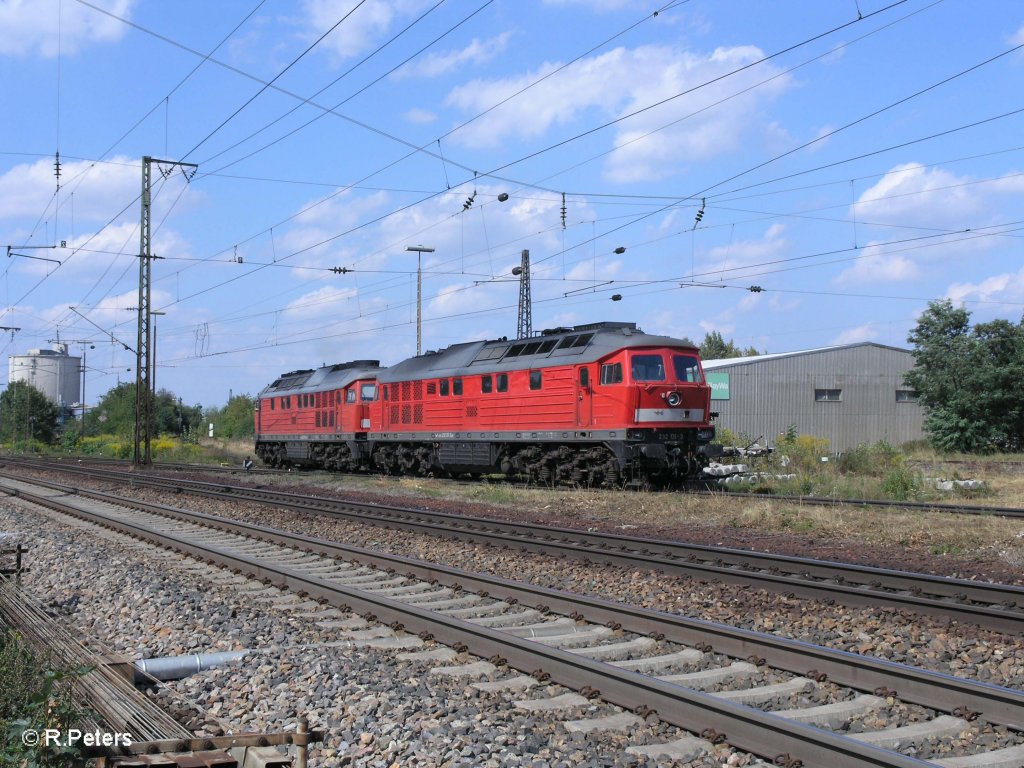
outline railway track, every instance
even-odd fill
[[[702,737],[654,747],[654,753],[701,755],[722,737],[735,746],[788,766],[902,766],[939,765],[951,768],[1024,765],[1024,693],[790,640],[367,550],[234,520],[104,494],[5,477],[4,493],[262,580],[272,585],[364,615],[368,621],[391,625],[391,630],[368,627],[367,638],[391,634],[409,640],[436,639],[450,648],[423,652],[423,656],[437,661],[452,660],[457,650],[467,649],[504,677],[480,686],[493,693],[528,691],[546,677],[580,693],[532,702],[535,707],[566,707],[597,697],[637,713],[618,715],[618,722],[655,716]],[[994,726],[1010,729],[989,750],[928,761],[903,754],[958,739]],[[912,722],[893,722],[889,728],[853,734],[840,730],[850,719],[895,702],[920,708]],[[771,709],[791,694],[832,687],[828,703],[790,709]],[[750,688],[716,692],[721,682],[739,677],[753,681]]]
[[[1002,517],[1014,519],[1024,519],[1024,508],[979,504],[955,504],[921,501],[902,501],[862,498],[844,498],[735,491],[729,491],[715,488],[704,490],[691,490],[686,492],[711,497],[737,498],[786,502],[804,506],[846,507],[869,507],[942,512],[949,514]],[[204,464],[192,464],[159,462],[152,466],[157,471],[177,471],[237,474],[244,472],[241,467]],[[90,458],[81,460],[87,465],[130,469],[132,464],[123,460]],[[249,472],[253,475],[296,475],[290,470],[256,466]],[[1012,468],[1024,467],[1024,463],[1000,462],[996,465]],[[512,484],[507,480],[500,480],[506,484]],[[559,490],[559,486],[548,490]],[[10,461],[20,461],[11,457]],[[475,485],[481,481],[471,481]],[[565,490],[575,490],[566,486]]]
[[[1024,519],[1024,508],[978,505],[958,504],[942,504],[929,502],[895,501],[872,499],[838,499],[796,495],[762,494],[727,491],[700,491],[705,495],[781,501],[791,502],[800,505],[826,506],[835,507],[876,507],[944,512],[943,513]]]
[[[148,473],[128,473],[60,465],[60,470],[142,487],[195,494],[210,498],[258,503],[303,514],[317,514],[398,529],[632,568],[644,568],[702,579],[742,584],[802,597],[868,607],[884,606],[973,623],[1013,634],[1024,632],[1024,587],[987,582],[981,582],[805,558],[604,533],[509,522],[308,496],[260,488],[168,478]],[[52,470],[56,467],[43,463],[38,468]],[[0,466],[0,476],[12,476]]]

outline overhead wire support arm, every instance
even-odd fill
[[[136,349],[136,399],[133,462],[135,466],[151,465],[151,440],[153,429],[153,416],[155,393],[153,389],[153,374],[154,362],[151,355],[153,336],[151,320],[151,285],[152,281],[151,216],[152,166],[156,164],[160,173],[167,179],[179,167],[186,181],[191,181],[198,169],[198,164],[156,159],[145,155],[142,159],[142,177],[140,233],[137,342]]]
[[[104,329],[80,312],[73,306],[68,306],[69,310],[73,312],[80,317],[85,320],[96,328],[110,339],[110,341],[123,347],[125,351],[136,352],[136,350],[127,344],[118,339],[110,332]]]
[[[17,246],[7,245],[7,258],[18,257],[44,261],[55,263],[59,265],[62,263],[60,260],[20,253],[13,251],[14,247],[19,250],[36,249],[56,249],[57,245],[45,246]]]

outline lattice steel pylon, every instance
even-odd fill
[[[529,250],[522,250],[521,265],[519,269],[520,284],[518,316],[517,338],[527,338],[532,336],[532,304],[530,282],[530,269]]]
[[[151,442],[155,393],[152,388],[154,362],[149,354],[153,343],[151,317],[151,280],[153,255],[151,251],[151,179],[152,165],[156,163],[172,169],[176,166],[181,167],[186,179],[192,178],[185,172],[186,168],[197,169],[198,165],[174,161],[154,159],[145,155],[142,159],[142,176],[139,269],[137,347],[135,421],[133,463],[137,465],[151,465]]]

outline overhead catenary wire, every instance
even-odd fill
[[[777,215],[781,216],[785,216],[787,214],[783,211],[782,211]],[[285,256],[287,253],[287,251],[282,251],[282,256]],[[711,200],[709,198],[709,205],[711,204]],[[360,291],[360,294],[363,295],[363,291]],[[277,244],[280,245],[280,239]],[[897,225],[891,225],[894,226],[899,226]],[[769,213],[771,213],[770,210]],[[252,262],[255,263],[257,262]],[[467,266],[468,268],[468,263]]]
[[[736,68],[730,72],[712,79],[700,85],[688,89],[677,96],[692,92],[697,89],[711,83],[719,81],[731,75],[745,70],[755,65],[761,61],[769,60],[797,48],[846,28],[860,20],[856,20],[835,26],[824,32],[817,34],[798,43],[766,56],[756,62]],[[381,216],[328,238],[323,239],[312,245],[282,257],[284,260],[324,245],[385,218]],[[183,299],[191,298],[200,295],[238,280],[242,276],[236,276],[228,280],[193,293]],[[480,175],[494,178],[495,173],[517,163],[535,156],[538,153],[531,153],[523,158],[487,172],[481,172]],[[898,0],[864,17],[865,19],[882,13],[903,4],[908,0]],[[438,192],[426,197],[411,204],[400,208],[396,211],[392,211],[390,215],[403,211],[430,199],[442,193]],[[310,210],[312,206],[308,206],[301,212],[297,213],[285,220],[286,221],[299,215],[303,212]],[[590,130],[579,134],[575,138],[588,135],[594,131]],[[565,141],[550,146],[549,149],[562,145]],[[343,189],[334,195],[328,196],[325,200],[330,199],[343,191]],[[660,100],[658,104],[664,103],[674,97],[667,100]],[[604,124],[605,127],[619,121]],[[283,222],[278,222],[275,226],[280,226]],[[315,205],[321,204],[325,201],[319,201]],[[655,215],[651,213],[646,216]],[[637,114],[637,111],[630,114]],[[644,108],[641,112],[648,108]]]
[[[828,32],[817,35],[810,39],[810,40],[814,40],[819,39],[824,36],[828,34],[830,34],[838,29],[840,29],[844,28],[850,24],[848,22],[847,24],[841,25],[838,27],[834,28]],[[874,15],[897,5],[899,5],[906,1],[907,0],[900,0],[900,2],[895,3],[885,8],[878,11],[876,11]],[[195,295],[200,295],[207,292],[212,289],[205,289],[198,294],[192,294]],[[140,28],[139,25],[135,25],[134,23],[130,22],[125,22],[130,24],[133,26]],[[779,55],[779,53],[776,53],[766,58],[772,58],[775,56]],[[807,44],[805,43],[809,41],[804,41],[804,42],[797,45],[792,47],[799,47],[799,45]],[[230,280],[226,282],[234,282],[234,281],[239,278],[233,278]],[[87,5],[91,5],[89,3],[85,3],[85,0],[79,0],[79,2],[82,2]],[[329,240],[325,241],[318,244],[316,245],[322,245],[326,243],[324,242],[329,242]],[[748,67],[743,67],[738,70],[733,71],[741,71]],[[276,226],[280,226],[280,224],[284,222],[279,222]],[[226,283],[220,283],[221,286],[225,284]],[[346,232],[348,233],[341,233],[344,234],[348,234],[351,232]],[[108,12],[107,15],[113,15]],[[268,86],[272,84],[273,83],[269,84],[265,84]],[[476,174],[476,172],[474,172],[474,177]],[[674,4],[670,4],[671,7]],[[330,197],[326,198],[330,200]],[[342,235],[338,235],[339,238]],[[288,256],[287,256],[283,258],[288,258]],[[715,80],[720,79],[719,77]],[[418,202],[423,202],[422,200]],[[403,209],[405,208],[401,209],[399,210],[405,210]],[[147,31],[149,30],[145,30],[143,31]],[[158,35],[158,37],[162,37],[160,36]],[[408,142],[404,142],[402,143],[406,143]],[[724,75],[727,76],[729,75]],[[262,88],[261,91],[262,93]],[[289,217],[292,218],[294,217]]]

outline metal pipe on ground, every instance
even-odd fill
[[[134,678],[136,683],[147,683],[153,680],[164,681],[181,679],[209,669],[225,666],[246,656],[249,651],[238,651],[234,652],[220,652],[172,657],[162,657],[135,661],[135,674]]]

